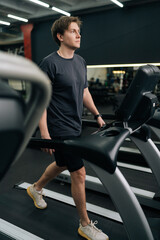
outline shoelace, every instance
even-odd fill
[[[95,225],[99,223],[98,222],[97,220],[93,222],[92,223],[92,220],[90,224],[92,228],[93,228],[99,232],[102,232],[102,230],[97,228]]]
[[[46,195],[42,192],[44,191],[42,189],[39,193],[39,191],[35,191],[40,195],[41,200],[43,198],[41,197]]]

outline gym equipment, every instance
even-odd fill
[[[0,149],[1,162],[0,173],[0,179],[1,179],[7,170],[16,154],[17,154],[17,150],[22,140],[24,135],[23,126],[24,117],[23,110],[23,103],[24,102],[20,101],[20,96],[14,91],[6,84],[4,82],[0,81],[0,97],[1,99],[0,104],[0,108],[3,112],[1,115],[0,120],[0,124],[1,138],[0,143],[2,147]],[[7,142],[8,142],[8,138],[10,139],[12,143],[10,146],[10,151],[8,151],[8,147]]]
[[[32,135],[38,124],[39,119],[49,102],[51,94],[51,90],[50,81],[42,71],[40,71],[38,67],[30,61],[23,58],[1,52],[0,55],[0,111],[2,112],[0,116],[0,143],[1,147],[0,152],[1,160],[0,175],[0,179],[4,176],[11,163],[19,157],[25,148],[28,142],[31,135]],[[25,99],[20,96],[16,91],[12,89],[5,83],[4,79],[8,79],[26,81],[30,84],[30,90]],[[8,149],[8,143],[9,145],[9,152]]]
[[[149,127],[146,125],[134,134],[130,136],[131,140],[133,137],[133,142],[137,143],[137,147],[142,149],[141,150],[133,149],[126,149],[126,153],[124,147],[120,148],[117,159],[117,163],[118,167],[126,168],[129,169],[133,169],[136,176],[138,175],[135,171],[140,171],[144,173],[138,174],[139,178],[134,177],[132,172],[133,178],[132,183],[134,187],[131,187],[133,191],[136,195],[140,203],[145,206],[160,210],[160,204],[159,189],[158,184],[154,180],[154,176],[148,176],[152,174],[156,176],[158,182],[160,168],[159,165],[159,154],[158,150],[155,146],[151,140]],[[98,178],[97,179],[93,173],[93,176],[86,175],[86,188],[99,192],[106,193],[106,191],[101,183]],[[70,176],[67,170],[59,175],[56,179],[63,182],[71,183]],[[153,179],[152,184],[156,187],[150,190],[148,186],[145,190],[145,182],[144,178]],[[134,165],[139,163],[140,156],[142,162],[145,167]],[[95,122],[91,121],[91,126],[95,126]],[[126,177],[130,177],[125,169]],[[127,165],[125,161],[124,155],[127,160]],[[89,127],[89,120],[87,120],[87,124]],[[158,119],[156,119],[156,123],[158,124]],[[142,184],[139,183],[138,180],[142,182]],[[154,117],[150,120],[153,121]],[[138,186],[136,188],[136,182]],[[146,160],[147,163],[145,163],[145,158]],[[149,169],[148,165],[151,167]],[[132,158],[136,158],[135,160]]]
[[[118,151],[124,140],[139,129],[140,129],[143,124],[153,117],[155,110],[157,99],[155,95],[152,92],[160,77],[160,72],[158,68],[153,66],[147,65],[139,69],[134,80],[133,80],[127,93],[117,113],[117,121],[114,122],[114,126],[108,128],[108,125],[102,130],[93,135],[92,135],[75,140],[56,141],[44,140],[32,140],[32,144],[35,146],[53,148],[63,147],[65,151],[71,151],[89,161],[92,168],[94,170],[106,189],[108,190],[113,201],[117,207],[121,216],[128,235],[130,239],[153,239],[151,231],[141,208],[135,196],[131,190],[127,182],[116,165],[116,160]],[[155,155],[158,157],[158,150]],[[145,110],[143,106],[146,106]],[[153,153],[155,151],[154,147]]]
[[[139,77],[146,81],[139,85],[137,91],[137,103],[134,110],[128,109],[129,100],[123,102],[123,107],[121,110],[125,109],[124,114],[120,113],[119,116],[120,121],[116,123],[114,127],[104,129],[101,131],[91,136],[85,137],[81,139],[52,142],[52,141],[43,142],[43,147],[47,146],[56,147],[63,146],[65,151],[72,151],[76,154],[78,154],[88,160],[100,179],[108,190],[114,202],[118,209],[130,239],[153,239],[151,231],[144,214],[135,196],[131,190],[127,182],[116,166],[116,159],[118,151],[124,140],[127,137],[135,131],[153,115],[155,107],[156,98],[151,93],[153,87],[159,77],[159,71],[154,66],[145,66],[139,70],[135,81],[133,81],[132,85],[137,84]],[[28,140],[28,136],[33,133],[34,128],[29,128],[29,124],[33,126],[37,119],[32,116],[33,122],[28,123],[28,134],[24,135],[23,141],[26,144]],[[147,104],[147,108],[143,115],[143,116],[138,115],[140,107],[145,103]],[[18,153],[18,157],[24,147],[23,143],[19,146],[21,151]],[[131,92],[128,93],[128,100],[131,97],[132,87],[131,88]],[[44,109],[41,109],[39,116],[40,117]],[[32,105],[35,111],[36,106]],[[16,107],[20,108],[19,103]],[[136,114],[139,117],[136,120]],[[24,122],[27,116],[25,115]]]
[[[38,67],[30,61],[21,57],[13,55],[0,52],[0,146],[1,144],[0,153],[1,158],[0,171],[0,180],[2,179],[13,161],[16,161],[24,150],[30,138],[37,126],[40,118],[44,110],[47,106],[49,102],[51,94],[51,90],[50,81],[42,71],[40,71]],[[0,229],[3,231],[0,234],[0,239],[8,239],[7,235],[12,236],[12,239],[35,240],[40,240],[40,238],[0,218]],[[27,81],[30,90],[29,93],[26,93],[25,99],[7,84],[6,81],[10,79],[13,80]]]

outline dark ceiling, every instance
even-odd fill
[[[56,7],[63,10],[71,13],[72,14],[93,11],[101,10],[105,8],[120,8],[109,0],[53,0],[43,0],[43,2],[49,4],[49,8],[44,7],[37,4],[29,0],[0,0],[0,21],[10,22],[10,26],[7,26],[0,24],[0,44],[6,44],[6,41],[10,41],[14,39],[23,39],[22,34],[18,26],[23,23],[17,20],[7,17],[8,14],[16,15],[17,16],[28,19],[29,22],[37,21],[41,19],[48,18],[58,14],[58,13],[52,10],[51,7]],[[136,4],[143,4],[156,1],[157,0],[118,0],[125,5],[123,7],[133,6]]]

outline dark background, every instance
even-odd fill
[[[109,64],[132,63],[140,63],[159,62],[160,56],[160,2],[153,2],[121,9],[119,8],[101,11],[85,13],[71,14],[76,16],[78,15],[83,22],[82,29],[81,28],[82,39],[81,48],[76,52],[86,59],[87,65],[94,64]],[[53,51],[59,49],[52,39],[50,30],[53,22],[56,18],[54,18],[42,21],[34,24],[34,28],[32,32],[32,55],[33,59],[37,64],[44,57]]]

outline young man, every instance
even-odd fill
[[[83,106],[83,104],[89,109],[96,118],[99,125],[101,127],[105,124],[94,103],[88,89],[87,80],[86,65],[84,59],[78,55],[74,53],[76,49],[80,48],[80,42],[81,38],[80,33],[80,27],[81,23],[78,17],[62,17],[55,21],[51,29],[52,35],[54,39],[59,45],[59,50],[44,58],[40,65],[41,69],[49,76],[52,84],[52,98],[49,106],[40,119],[39,126],[42,139],[66,139],[72,137],[78,137],[81,133],[81,121]],[[71,191],[80,219],[80,224],[77,232],[86,239],[95,240],[107,240],[108,236],[94,226],[96,225],[89,218],[86,209],[85,182],[85,170],[82,158],[80,158],[71,154],[67,154],[63,151],[51,149],[45,149],[43,150],[51,154],[54,152],[55,157],[55,161],[48,166],[40,179],[27,189],[27,192],[34,201],[35,206],[42,209],[46,208],[47,204],[42,197],[42,188],[51,180],[67,168],[69,170],[71,177]]]

